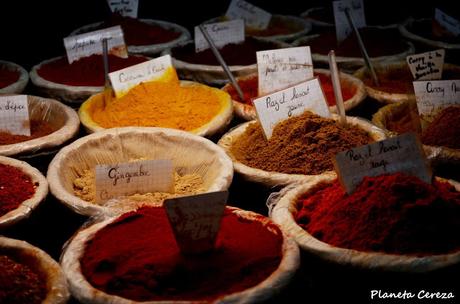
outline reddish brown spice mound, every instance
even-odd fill
[[[34,185],[30,177],[20,170],[12,166],[0,164],[0,217],[11,211],[15,209],[24,201],[30,198],[34,195],[35,191],[35,187],[39,185]]]
[[[9,304],[40,304],[45,299],[47,291],[46,286],[46,281],[24,264],[18,263],[9,257],[4,255],[0,255],[0,303]]]
[[[17,71],[10,70],[3,66],[0,66],[0,89],[8,86],[14,83],[19,80],[20,75],[21,74]]]
[[[18,143],[33,139],[42,137],[50,134],[56,131],[48,122],[40,120],[30,120],[30,126],[31,136],[19,135],[12,134],[8,132],[0,131],[0,145],[5,145]]]
[[[252,287],[264,280],[279,267],[281,259],[282,236],[279,229],[273,224],[265,226],[258,222],[244,219],[232,213],[227,209],[224,215],[217,241],[217,248],[213,252],[197,255],[181,255],[164,209],[147,207],[123,215],[113,223],[101,229],[87,245],[81,264],[83,274],[94,287],[111,294],[138,301],[171,300],[198,300],[207,301]]]
[[[427,145],[436,146],[444,146],[450,148],[456,149],[460,149],[460,107],[456,106],[452,106],[444,109],[437,115],[429,126],[423,131],[422,136],[422,142]]]
[[[259,29],[250,28],[246,28],[246,34],[252,36],[260,36],[264,37],[281,35],[285,35],[294,34],[303,30],[303,25],[299,25],[297,22],[287,21],[284,19],[276,17],[272,17],[266,29],[261,30]]]
[[[373,141],[366,131],[358,127],[351,125],[344,127],[334,120],[321,117],[308,111],[303,114],[283,121],[276,125],[269,141],[265,139],[263,131],[258,123],[251,124],[231,147],[231,151],[237,160],[250,167],[268,171],[292,174],[320,174],[333,168],[332,158],[339,152],[358,146],[367,144]]]
[[[244,98],[243,102],[247,104],[252,105],[251,99],[258,96],[258,77],[256,76],[243,80],[239,80],[238,83],[240,87],[243,92]],[[314,76],[318,76],[329,107],[335,105],[335,98],[331,79],[329,75],[319,73],[315,73]],[[355,86],[353,86],[347,82],[341,80],[342,94],[344,101],[348,100],[354,96],[357,90]],[[238,95],[235,88],[230,84],[228,92],[233,100],[241,102],[241,100]]]
[[[425,183],[416,177],[399,173],[374,177],[365,177],[362,182],[351,195],[347,195],[337,180],[331,185],[324,185],[299,202],[299,210],[296,216],[296,221],[309,233],[320,240],[335,246],[363,251],[380,251],[388,253],[424,255],[449,253],[460,249],[460,193],[448,183],[435,181],[432,185]]]
[[[69,64],[66,57],[61,57],[58,59],[43,65],[37,70],[38,75],[47,80],[53,82],[73,86],[104,86],[104,73],[103,60],[102,55],[94,54],[90,56],[82,58]],[[113,55],[109,55],[109,71],[112,72],[149,60],[144,57],[131,56],[127,58],[121,58]]]

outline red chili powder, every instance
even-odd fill
[[[72,86],[104,86],[104,74],[103,59],[101,55],[97,54],[94,54],[90,56],[82,58],[69,64],[66,57],[61,57],[56,60],[43,65],[37,70],[38,74],[43,78],[49,81]],[[148,60],[147,58],[143,57],[131,56],[127,58],[121,58],[113,55],[109,55],[109,68],[110,72],[116,71]]]
[[[106,21],[97,29],[101,29],[118,25],[122,28],[127,45],[132,45],[139,46],[157,44],[169,42],[178,38],[182,34],[180,32],[165,28],[158,25],[150,24],[146,23],[134,18],[122,16],[119,14],[112,14],[109,20]]]
[[[281,260],[282,237],[279,229],[273,224],[265,226],[258,222],[243,219],[227,209],[224,215],[217,241],[217,247],[213,252],[199,255],[182,255],[176,243],[164,208],[147,207],[123,215],[113,223],[98,231],[93,239],[87,243],[85,252],[80,262],[83,274],[93,286],[106,292],[136,301],[171,300],[211,300],[224,295],[244,290],[256,285],[265,279],[278,268]]]
[[[223,58],[228,65],[249,65],[257,63],[256,52],[259,51],[280,48],[275,42],[263,41],[247,37],[243,43],[237,44],[228,44],[219,50]],[[211,49],[207,49],[203,51],[196,53],[194,44],[190,43],[183,46],[176,47],[171,50],[172,56],[177,59],[185,62],[197,64],[216,65],[220,66]]]
[[[299,32],[303,30],[303,26],[297,23],[291,21],[287,21],[284,19],[275,16],[271,18],[267,28],[262,30],[258,29],[250,28],[246,27],[246,35],[255,36],[260,36],[265,37],[269,36],[284,35],[293,34]]]
[[[256,76],[243,80],[239,80],[238,83],[240,86],[244,96],[244,103],[252,105],[251,98],[254,98],[258,96],[258,77]],[[329,106],[335,105],[335,99],[334,92],[331,79],[329,75],[318,73],[314,73],[314,75],[319,77],[322,88]],[[343,99],[345,101],[351,98],[355,95],[357,89],[349,83],[342,80],[341,83]],[[230,85],[228,91],[234,101],[235,100],[241,102],[241,100],[238,95],[233,85]]]
[[[444,109],[438,114],[427,128],[423,131],[421,139],[424,144],[434,146],[444,146],[450,148],[456,149],[460,149],[460,107],[456,106],[452,106]]]
[[[0,131],[0,145],[4,145],[13,144],[45,136],[50,134],[54,132],[55,130],[48,122],[40,120],[30,120],[31,125],[30,126],[31,136],[20,135],[12,134],[8,132]]]
[[[414,94],[413,81],[414,80],[408,66],[405,66],[400,68],[394,69],[386,69],[388,70],[379,69],[376,71],[378,78],[379,82],[379,86],[375,85],[369,73],[366,73],[365,77],[363,80],[364,84],[377,90],[389,93],[402,94]]]
[[[34,184],[29,176],[19,169],[5,164],[0,164],[0,217],[11,211],[15,209],[24,201],[30,198],[34,195],[37,184]]]
[[[26,265],[17,262],[8,256],[0,254],[0,303],[11,304],[20,304],[24,303],[31,304],[38,304],[42,303],[46,296],[47,292],[46,285],[46,281]]]
[[[420,255],[443,254],[455,251],[460,249],[460,194],[449,183],[436,181],[432,184],[427,184],[416,177],[399,173],[374,177],[365,177],[362,182],[351,195],[347,195],[337,180],[330,185],[321,185],[299,202],[299,210],[296,216],[296,221],[312,235],[322,241],[338,247],[353,249],[363,251],[381,251],[386,253]]]
[[[14,83],[19,80],[20,74],[18,71],[14,70],[10,70],[3,66],[0,66],[0,89],[8,86]]]

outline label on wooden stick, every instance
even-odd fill
[[[245,41],[245,33],[244,22],[241,18],[236,20],[233,20],[224,22],[214,23],[203,25],[203,26],[208,33],[217,48],[221,48],[228,44],[237,44]],[[198,26],[194,27],[195,47],[195,51],[198,52],[202,51],[211,47]]]
[[[232,0],[225,15],[228,19],[243,19],[246,26],[257,29],[266,29],[270,22],[272,16],[270,13],[243,0]]]
[[[30,136],[30,122],[28,104],[27,95],[15,95],[11,96],[0,96],[0,131],[7,132],[16,135],[21,135]]]
[[[434,80],[441,79],[444,61],[445,51],[443,48],[438,50],[407,56],[406,59],[412,74],[415,80]]]

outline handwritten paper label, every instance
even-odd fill
[[[358,29],[366,26],[364,7],[362,0],[345,0],[341,1],[333,1],[333,7],[335,23],[337,41],[340,42],[344,40],[352,33],[353,29],[349,22],[345,13],[345,9],[348,8],[355,25]]]
[[[228,19],[241,19],[245,20],[246,26],[258,29],[266,29],[270,22],[272,15],[268,12],[245,1],[241,0],[232,0],[225,15]]]
[[[256,52],[258,69],[258,95],[265,95],[278,90],[286,88],[303,81],[313,78],[313,67],[310,49],[310,46],[302,47],[287,48],[275,50],[261,51]]]
[[[96,203],[103,202],[112,198],[120,196],[128,196],[136,193],[161,192],[173,192],[174,186],[173,165],[171,160],[147,160],[109,165],[96,165]]]
[[[15,95],[13,96],[8,96],[0,97],[0,131],[5,131],[17,135],[21,135],[30,136],[30,125],[28,104],[27,95]]]
[[[120,26],[115,26],[109,28],[64,38],[64,43],[66,50],[69,63],[79,59],[80,58],[89,56],[93,54],[102,54],[103,51],[102,40],[107,38],[108,44],[108,49],[109,53],[117,56],[127,58],[128,56],[127,49],[126,47],[122,30]]]
[[[134,18],[137,18],[138,12],[138,6],[139,0],[108,0],[108,4],[110,8],[113,13],[117,13],[123,16]]]
[[[224,22],[214,23],[204,25],[204,27],[207,31],[212,39],[217,48],[221,48],[228,44],[237,44],[245,41],[245,35],[244,22],[241,18],[236,20],[228,21]],[[195,47],[195,51],[199,52],[204,50],[210,48],[210,46],[198,26],[194,27]]]
[[[460,21],[446,14],[442,11],[441,10],[436,8],[435,11],[435,20],[443,27],[450,32],[456,36],[460,36]]]
[[[184,253],[198,253],[213,250],[228,196],[228,191],[220,191],[190,196],[186,196],[169,199],[164,200],[164,206],[174,233],[176,241],[180,249]]]
[[[351,149],[350,150],[338,153],[335,157],[334,165],[339,177],[340,182],[350,195],[359,184],[365,176],[375,176],[392,173],[401,172],[416,176],[427,183],[431,183],[431,171],[423,152],[423,149],[415,133],[405,133],[405,134],[385,140]]]
[[[166,55],[149,61],[134,65],[124,69],[109,73],[109,77],[117,98],[119,98],[128,92],[133,87],[142,82],[152,81],[162,77],[173,68],[172,61],[170,55]]]
[[[324,117],[330,117],[329,109],[323,92],[317,77],[293,86],[265,96],[257,98],[253,100],[257,115],[267,139],[270,139],[274,127],[281,121],[291,117],[300,115],[308,110]]]
[[[432,80],[441,79],[442,75],[442,71],[444,62],[445,51],[443,48],[438,50],[407,56],[406,59],[414,79],[419,80]]]

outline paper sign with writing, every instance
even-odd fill
[[[416,97],[418,112],[422,115],[431,113],[437,109],[446,107],[460,103],[460,80],[436,80],[434,81],[414,81],[413,84]]]
[[[415,80],[432,80],[441,79],[442,75],[442,71],[444,62],[445,51],[443,48],[438,50],[407,56],[406,59],[412,74]]]
[[[205,252],[213,249],[220,226],[225,207],[228,196],[228,191],[221,191],[189,196],[179,197],[165,200],[164,205],[179,248],[184,253],[196,253]]]
[[[309,79],[313,78],[313,67],[310,49],[309,45],[304,47],[297,47],[274,50],[260,51],[256,52],[258,69],[258,95],[265,95],[280,90]]]
[[[442,11],[441,10],[436,8],[435,11],[435,20],[443,27],[456,36],[460,36],[460,21],[446,14]]]
[[[139,0],[108,0],[108,4],[110,8],[113,13],[117,13],[123,16],[134,18],[137,18],[138,12],[138,6]]]
[[[17,135],[21,135],[30,136],[30,125],[28,104],[27,95],[15,95],[13,96],[6,96],[0,97],[0,131],[5,131]]]
[[[214,23],[204,25],[204,27],[207,31],[212,39],[217,48],[221,48],[228,44],[237,44],[245,41],[245,33],[244,22],[241,18],[236,20],[233,20],[224,22]],[[195,47],[195,51],[199,52],[204,50],[210,48],[210,46],[198,26],[194,27]]]
[[[174,186],[173,165],[171,160],[146,160],[133,162],[122,163],[111,165],[96,165],[96,203],[103,202],[112,198],[120,196],[128,196],[136,193],[161,192],[173,192]]]
[[[344,0],[342,1],[334,1],[333,4],[334,17],[335,21],[336,33],[337,41],[340,42],[344,40],[352,33],[353,29],[349,22],[345,13],[345,9],[348,8],[355,25],[358,29],[366,26],[364,7],[362,0]]]
[[[132,88],[142,82],[152,81],[162,77],[173,68],[172,61],[170,55],[167,55],[145,62],[128,67],[124,69],[109,73],[109,77],[116,96],[118,99]]]
[[[245,1],[241,0],[232,0],[225,15],[228,19],[241,19],[245,20],[246,26],[258,29],[263,29],[267,28],[270,22],[272,15],[268,12]]]
[[[334,165],[339,177],[340,182],[350,195],[359,184],[365,176],[375,176],[392,173],[401,172],[416,176],[427,183],[431,183],[431,171],[424,154],[423,149],[415,133],[405,133],[405,134],[371,144],[358,147],[342,152],[338,153],[335,157]]]
[[[317,77],[293,86],[268,95],[257,98],[253,100],[257,115],[265,135],[267,139],[270,139],[273,129],[277,123],[290,117],[297,116],[308,110],[324,117],[330,117],[329,109],[323,92]]]
[[[109,28],[72,36],[64,38],[64,43],[66,50],[69,63],[79,59],[80,58],[89,56],[93,54],[102,54],[103,51],[102,40],[107,38],[108,44],[108,48],[109,54],[113,54],[117,56],[127,58],[128,56],[127,49],[126,47],[122,30],[120,26],[115,26]]]

